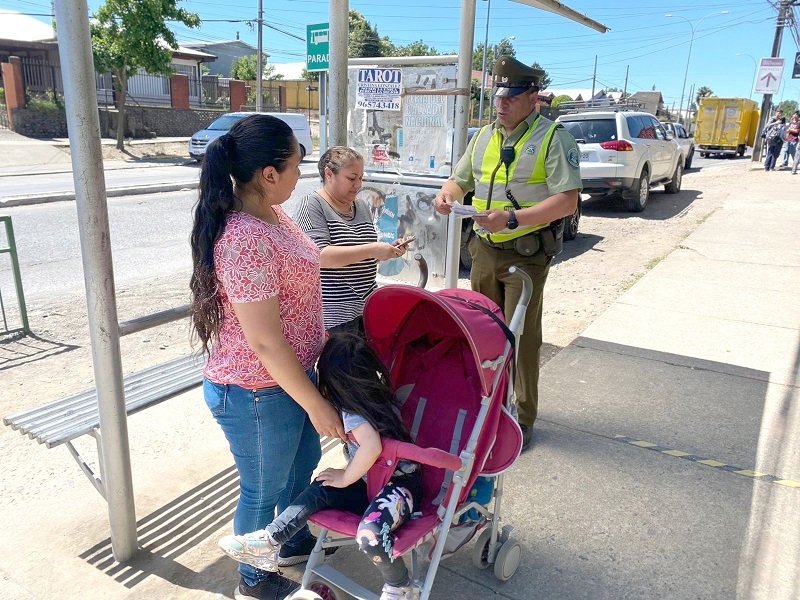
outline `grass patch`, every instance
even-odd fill
[[[645,266],[645,271],[641,273],[636,274],[626,281],[621,284],[620,288],[623,293],[629,290],[648,272],[657,266],[660,262],[664,260],[665,256],[652,258]]]

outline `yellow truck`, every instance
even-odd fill
[[[695,145],[701,157],[705,157],[716,154],[736,155],[743,156],[747,146],[754,146],[759,118],[758,104],[752,100],[744,98],[728,98],[706,97],[701,100],[698,111],[694,135]]]

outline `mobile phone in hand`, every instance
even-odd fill
[[[402,241],[396,245],[396,247],[401,248],[405,247],[416,239],[416,236],[413,236],[413,235],[406,238]]]

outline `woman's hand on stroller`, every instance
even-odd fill
[[[348,483],[345,478],[345,470],[343,469],[327,468],[320,473],[316,478],[322,485],[340,488],[347,487]]]

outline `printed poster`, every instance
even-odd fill
[[[445,177],[450,175],[455,109],[455,96],[447,91],[456,88],[455,65],[425,67],[403,67],[399,70],[350,68],[349,73],[348,112],[348,144],[364,156],[366,171],[388,171],[413,174],[425,174]],[[363,71],[396,71],[401,71],[402,97],[399,111],[365,107],[366,97],[360,103],[359,88],[363,90],[368,83],[358,79],[377,79],[377,74],[365,75]],[[392,76],[388,73],[382,73],[379,78],[384,81]]]
[[[356,108],[370,110],[401,111],[402,80],[402,70],[398,68],[371,68],[365,69],[358,69],[356,92]]]

